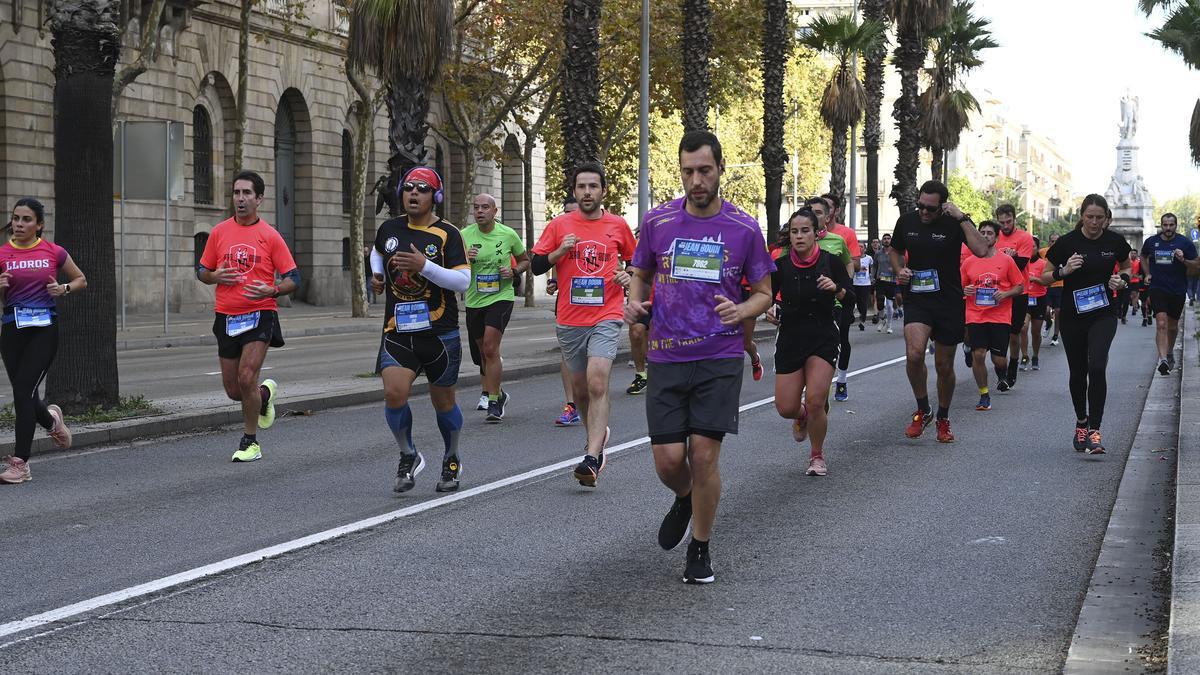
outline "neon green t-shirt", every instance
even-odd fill
[[[844,239],[838,235],[828,232],[824,237],[818,238],[816,243],[821,250],[825,251],[838,258],[846,265],[851,264],[852,258]]]
[[[477,249],[476,257],[471,263],[471,282],[466,292],[466,307],[471,308],[482,308],[500,301],[513,301],[515,297],[513,280],[500,278],[500,269],[511,266],[511,258],[523,254],[525,250],[524,244],[515,230],[497,221],[490,232],[484,234],[475,223],[463,229],[461,233],[466,249]]]

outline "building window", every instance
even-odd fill
[[[210,235],[206,232],[201,232],[194,235],[194,262],[193,269],[199,266],[206,245]]]
[[[343,130],[342,137],[342,207],[343,213],[347,214],[351,211],[352,191],[351,185],[352,181],[353,161],[353,142],[349,130]]]
[[[201,106],[196,106],[193,110],[193,161],[194,203],[201,204],[213,204],[212,155],[212,129],[208,112]]]

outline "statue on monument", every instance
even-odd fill
[[[1132,97],[1127,93],[1121,100],[1121,119],[1120,134],[1122,139],[1127,138],[1131,139],[1136,135],[1139,101],[1136,96]]]
[[[1106,192],[1106,196],[1111,206],[1148,206],[1152,204],[1152,199],[1137,166],[1137,155],[1138,147],[1135,139],[1136,133],[1139,102],[1137,97],[1126,93],[1120,101],[1121,119],[1119,130],[1120,138],[1117,146],[1118,158],[1117,168]]]

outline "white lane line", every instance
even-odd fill
[[[212,376],[221,375],[221,371],[216,371],[212,372],[206,372],[205,375]],[[274,367],[270,366],[261,366],[260,371],[270,370]]]
[[[577,463],[578,459],[572,458],[462,491],[275,545],[106,594],[0,625],[0,638],[5,637],[67,619],[101,608],[150,594],[301,549],[480,495],[492,492],[569,468]],[[648,435],[606,449],[606,453],[614,455],[649,442]],[[849,378],[903,362],[906,358],[903,356],[848,373]],[[773,403],[773,396],[739,406],[739,411],[743,412]],[[1,650],[16,642],[0,643]]]
[[[534,342],[543,341],[558,340],[557,336],[553,336],[549,337],[528,338],[523,341],[527,342]]]

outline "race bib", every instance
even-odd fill
[[[1155,249],[1154,258],[1154,262],[1158,265],[1171,265],[1174,261],[1174,249]]]
[[[1036,297],[1030,296],[1028,298],[1028,306],[1031,307],[1036,307],[1038,303],[1038,299]]]
[[[431,320],[427,302],[423,301],[395,303],[394,316],[396,332],[401,333],[417,332],[431,328]]]
[[[229,337],[235,337],[244,333],[257,327],[260,319],[260,311],[255,311],[244,314],[227,316],[226,323],[227,323],[226,332]]]
[[[930,293],[940,291],[940,283],[937,270],[913,270],[910,282],[910,288],[913,293]]]
[[[975,297],[975,304],[978,306],[996,306],[998,303],[996,296],[998,289],[993,287],[989,288],[981,288],[976,288]]]
[[[724,258],[724,244],[719,242],[676,239],[673,247],[670,277],[679,280],[691,280],[712,283],[721,283],[721,269]]]
[[[880,273],[878,279],[879,281],[884,282],[894,282],[896,277],[892,274],[886,274]]]
[[[605,289],[603,277],[574,277],[571,284],[570,295],[570,304],[586,306],[603,306],[605,301],[604,293]]]
[[[500,285],[501,277],[498,272],[489,274],[476,274],[476,289],[479,294],[494,294],[500,292]]]
[[[38,327],[42,327],[51,325],[52,319],[49,308],[32,308],[17,306],[14,310],[15,321],[17,328]]]
[[[871,283],[869,272],[865,271],[860,271],[855,273],[854,280],[854,284],[860,286],[869,286]]]
[[[1096,285],[1073,291],[1073,297],[1077,313],[1083,314],[1109,306],[1108,290],[1105,285]]]

